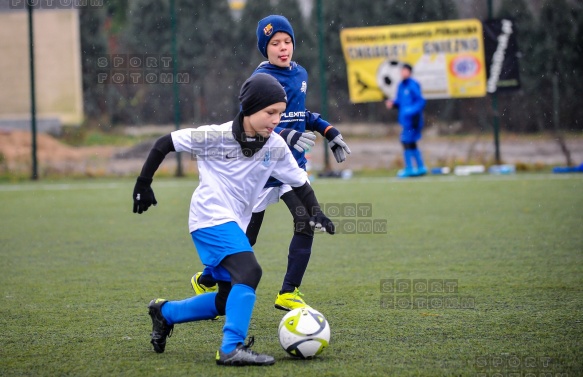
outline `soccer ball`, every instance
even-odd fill
[[[403,64],[401,61],[387,60],[380,64],[377,70],[377,84],[379,88],[388,99],[393,99],[396,97],[397,87],[401,80],[401,71]]]
[[[287,313],[282,319],[279,325],[278,331],[280,344],[285,351],[292,356],[305,359],[310,358],[319,354],[328,346],[330,339],[330,328],[328,322],[322,314],[313,308],[306,307],[295,309]]]

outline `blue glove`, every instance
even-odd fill
[[[335,128],[331,127],[325,132],[325,136],[327,139],[330,147],[333,153],[335,158],[338,163],[344,162],[346,158],[346,154],[350,154],[351,152],[348,146],[343,140],[341,133]]]
[[[279,134],[286,142],[290,147],[292,147],[300,153],[309,151],[315,144],[316,135],[310,132],[303,133],[292,129],[283,129]]]

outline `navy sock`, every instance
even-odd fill
[[[313,237],[302,234],[294,234],[289,247],[288,262],[287,270],[280,293],[289,292],[293,292],[295,288],[300,286],[310,258],[313,241]]]
[[[199,277],[198,279],[198,283],[203,285],[207,287],[211,287],[215,285],[216,281],[212,276],[210,269],[207,267],[205,267],[202,273]]]

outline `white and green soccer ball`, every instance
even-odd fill
[[[285,351],[292,356],[300,358],[310,358],[319,354],[328,346],[330,339],[330,328],[327,320],[321,313],[312,308],[307,307],[295,309],[287,313],[282,319],[279,325],[278,331],[280,344]]]

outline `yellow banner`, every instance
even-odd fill
[[[355,103],[380,101],[387,98],[394,98],[400,79],[401,66],[406,63],[413,66],[413,77],[420,83],[424,97],[428,99],[475,97],[486,96],[486,75],[481,21],[475,19],[461,20],[386,26],[342,29],[340,34],[343,51],[346,61],[350,100]]]

